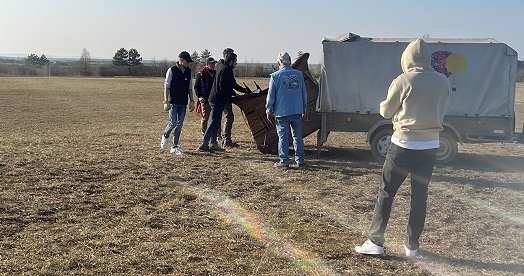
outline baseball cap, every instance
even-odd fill
[[[216,63],[216,60],[212,57],[208,57],[205,62],[207,66],[208,65],[214,63]]]
[[[190,54],[186,51],[182,51],[179,55],[179,56],[177,57],[182,58],[188,62],[193,62],[193,60],[191,58]]]
[[[286,52],[280,52],[277,57],[277,61],[278,61],[286,65],[290,65],[291,63],[291,59],[288,53]]]

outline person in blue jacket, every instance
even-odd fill
[[[266,109],[267,119],[275,123],[278,137],[278,149],[279,161],[273,166],[285,169],[289,168],[289,143],[288,138],[290,127],[293,140],[293,144],[295,151],[295,161],[299,167],[304,167],[305,158],[304,145],[302,135],[302,118],[305,114],[307,105],[307,94],[303,77],[302,72],[291,68],[291,58],[287,52],[280,52],[277,57],[278,71],[271,74],[270,77],[269,88],[266,100]]]

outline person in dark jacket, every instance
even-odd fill
[[[198,101],[197,106],[201,106],[196,110],[200,110],[201,116],[201,132],[203,136],[207,128],[209,118],[211,110],[211,108],[208,102],[209,95],[211,90],[215,75],[216,71],[215,69],[216,61],[213,57],[208,57],[206,60],[206,64],[198,74],[195,83],[194,88]]]
[[[237,63],[237,55],[233,53],[227,54],[223,65],[217,71],[208,100],[211,107],[211,120],[204,134],[201,144],[198,149],[200,151],[225,151],[217,145],[212,143],[211,142],[214,136],[216,137],[220,124],[221,117],[225,104],[230,102],[235,92],[234,91],[235,80],[233,70]],[[208,145],[211,143],[211,147]]]
[[[223,112],[225,119],[224,125],[221,137],[222,139],[222,145],[224,148],[229,147],[229,148],[234,147],[238,147],[239,145],[232,141],[232,128],[234,120],[234,114],[232,108],[232,104],[233,103],[229,102],[225,104]],[[217,64],[217,72],[224,64],[224,60],[229,53],[234,53],[234,50],[231,48],[225,48],[223,51],[223,55],[224,59],[220,59]],[[234,90],[243,93],[250,93],[251,91],[245,87],[243,87],[237,84],[236,79],[234,82]],[[220,137],[220,129],[219,127],[217,134]],[[233,92],[233,96],[237,95]]]
[[[179,55],[179,59],[176,65],[168,69],[165,80],[164,99],[164,110],[168,112],[168,123],[161,138],[161,149],[167,149],[168,139],[171,132],[174,129],[172,144],[170,152],[179,155],[184,154],[178,146],[178,144],[185,116],[189,98],[191,103],[189,104],[190,112],[193,111],[194,105],[193,96],[190,92],[192,87],[192,79],[191,70],[188,66],[192,60],[188,52],[182,51]]]

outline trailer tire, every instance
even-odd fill
[[[451,134],[447,132],[441,132],[439,140],[440,145],[439,149],[437,153],[437,164],[441,165],[445,165],[449,164],[454,161],[458,151],[457,139]],[[379,131],[373,136],[370,144],[373,157],[379,162],[384,162],[385,158],[391,142],[392,130],[388,129],[384,129]]]
[[[374,158],[379,162],[384,162],[387,152],[389,148],[393,131],[390,129],[382,129],[372,136],[372,138],[370,144],[371,148],[371,152]]]
[[[445,165],[449,164],[453,162],[458,152],[457,140],[454,135],[444,131],[439,134],[440,145],[439,149],[437,153],[437,164],[441,165]]]

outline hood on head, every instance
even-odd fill
[[[428,46],[423,39],[418,38],[410,43],[406,48],[403,53],[401,57],[401,66],[404,73],[416,70],[425,70],[432,69],[430,61],[430,51]]]

